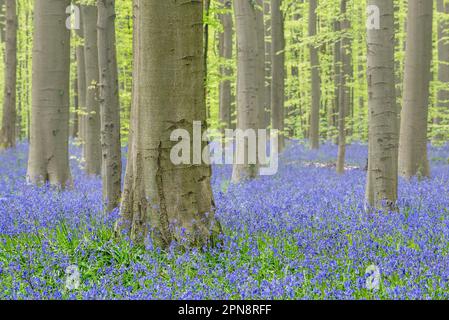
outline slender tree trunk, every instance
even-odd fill
[[[256,0],[254,1],[256,8],[257,48],[258,51],[256,55],[257,59],[257,81],[258,79],[257,85],[258,105],[260,109],[259,112],[259,129],[267,129],[266,117],[267,119],[267,110],[265,110],[266,103],[265,102],[265,37],[264,14],[264,0]]]
[[[101,151],[100,128],[100,109],[98,97],[99,68],[98,63],[97,27],[98,13],[97,7],[92,5],[82,6],[82,10],[84,29],[84,42],[85,67],[86,85],[86,100],[85,104],[86,108],[85,125],[85,150],[86,172],[91,175],[101,175]]]
[[[69,100],[70,78],[70,32],[65,25],[67,16],[66,9],[70,4],[70,0],[39,0],[34,3],[34,30],[32,89],[31,131],[27,178],[32,183],[48,182],[53,185],[64,187],[71,181],[68,148],[70,104]]]
[[[134,80],[133,105],[131,129],[131,144],[129,152],[119,227],[127,229],[134,240],[143,241],[149,232],[156,245],[166,248],[175,240],[182,243],[186,239],[187,245],[200,247],[214,240],[221,229],[214,215],[214,201],[210,183],[211,171],[210,166],[203,164],[192,165],[188,164],[175,165],[170,158],[171,149],[176,144],[169,139],[174,130],[184,129],[192,136],[194,121],[201,121],[204,127],[206,116],[206,110],[204,93],[203,8],[203,1],[185,2],[182,6],[172,1],[148,0],[135,0],[136,19],[135,23]]]
[[[210,102],[209,104],[207,100],[208,94],[208,70],[209,42],[209,20],[208,22],[209,17],[211,2],[211,0],[203,0],[204,6],[204,12],[206,17],[203,30],[204,34],[204,57],[203,61],[204,67],[203,65],[204,73],[204,88],[206,100],[206,118],[208,119],[210,116]]]
[[[220,73],[223,80],[220,83],[220,99],[219,103],[220,113],[220,121],[223,127],[229,129],[232,127],[231,120],[231,105],[232,97],[231,84],[232,68],[228,65],[232,59],[233,35],[233,27],[232,12],[230,11],[219,16],[223,26],[223,31],[220,35],[220,41],[219,45],[220,49],[220,56],[227,65],[220,67]],[[232,9],[232,0],[221,0],[222,6],[228,10]]]
[[[15,147],[16,141],[16,92],[17,70],[17,30],[18,22],[16,10],[16,0],[6,0],[6,33],[5,66],[5,80],[2,122],[2,127],[0,133],[0,149]]]
[[[73,82],[73,88],[75,93],[73,99],[74,107],[74,111],[72,115],[71,134],[72,138],[77,138],[78,136],[79,123],[78,122],[79,99],[78,94],[78,79],[76,76]]]
[[[5,26],[6,22],[5,11],[5,1],[7,0],[0,0],[0,42],[3,43],[5,42],[5,36],[6,38],[5,31]]]
[[[258,36],[259,29],[258,25],[259,19],[257,19],[258,9],[255,3],[248,0],[235,0],[234,4],[237,38],[237,124],[237,129],[245,131],[249,129],[256,130],[260,127],[260,114],[261,110],[259,93],[264,89],[260,87],[260,69],[259,62],[261,53],[259,49]],[[249,144],[245,138],[245,146],[237,151],[245,152],[244,156],[245,160],[243,164],[234,164],[232,177],[232,181],[236,182],[257,177],[259,172],[259,164],[257,160],[255,164],[250,164],[247,156]]]
[[[397,199],[398,177],[398,145],[399,135],[397,121],[397,110],[395,93],[394,50],[394,11],[393,0],[369,0],[367,4],[377,6],[381,13],[381,29],[371,29],[367,31],[368,59],[367,75],[368,81],[369,127],[369,162],[368,181],[366,196],[369,205],[376,208],[393,210]]]
[[[343,35],[341,41],[340,54],[342,63],[340,75],[339,102],[338,129],[339,133],[338,138],[337,173],[341,174],[344,173],[346,146],[346,127],[345,125],[347,112],[350,106],[350,88],[349,84],[351,71],[351,62],[350,47],[351,43],[348,35]],[[347,14],[347,6],[348,0],[341,0],[341,13],[345,16],[341,22],[341,30],[344,32],[350,28],[350,23]]]
[[[111,211],[119,206],[121,195],[121,175],[122,171],[121,154],[120,127],[120,113],[119,90],[116,48],[115,17],[115,0],[98,0],[98,51],[100,75],[100,98],[102,165],[103,199],[107,206],[107,212]]]
[[[407,21],[407,32],[404,81],[403,106],[401,116],[401,128],[399,150],[399,172],[402,177],[409,178],[418,175],[428,177],[430,173],[429,165],[427,155],[427,128],[429,101],[429,85],[431,77],[430,69],[432,56],[432,30],[433,2],[426,0],[410,0],[409,5]]]
[[[440,88],[438,92],[438,114],[434,121],[438,126],[441,123],[441,115],[445,115],[449,114],[449,38],[449,24],[447,20],[447,16],[449,13],[449,2],[444,3],[444,0],[438,0],[437,4],[438,12],[446,15],[445,19],[439,22],[438,27],[438,80],[440,84]],[[436,136],[436,140],[439,141],[445,137],[439,132]]]
[[[338,111],[340,110],[339,106],[340,98],[340,94],[341,82],[340,84],[341,76],[341,39],[339,38],[334,44],[334,88],[335,86],[334,95],[334,102],[332,108],[333,108],[332,113],[332,127],[334,130],[337,126],[338,120]],[[341,30],[341,26],[340,21],[334,21],[334,32],[338,34]],[[336,138],[334,134],[333,130],[331,130],[331,134],[327,137],[330,139],[334,139]]]
[[[284,121],[285,85],[285,49],[284,26],[283,16],[281,10],[282,0],[271,0],[271,20],[272,42],[271,49],[272,63],[271,108],[272,128],[279,130],[279,151],[283,150],[285,145],[284,136]]]
[[[78,110],[78,141],[82,144],[83,158],[85,158],[85,152],[86,130],[86,118],[85,114],[87,113],[86,104],[86,93],[87,89],[86,80],[86,67],[85,62],[84,39],[83,14],[80,10],[80,28],[76,30],[76,34],[80,39],[76,49],[77,73],[77,84]]]
[[[320,132],[319,128],[320,120],[320,107],[321,99],[320,76],[319,63],[318,48],[312,43],[310,47],[311,78],[312,94],[311,118],[310,131],[310,135],[309,137],[311,149],[319,149],[319,136]],[[317,16],[316,12],[317,8],[317,0],[310,0],[309,5],[309,36],[314,37],[317,32]]]
[[[264,126],[265,128],[269,126],[271,122],[271,97],[272,69],[271,62],[272,64],[271,45],[271,7],[270,0],[264,0],[264,21],[265,29],[264,33],[265,35],[265,81],[264,86],[265,90],[264,109]]]

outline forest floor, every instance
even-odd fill
[[[85,177],[79,165],[79,149],[73,146],[71,159],[74,188],[63,192],[26,185],[27,144],[0,154],[0,299],[387,299],[407,299],[449,299],[449,147],[428,147],[432,165],[432,178],[400,182],[399,212],[391,214],[367,214],[364,210],[365,171],[367,147],[358,143],[347,147],[347,174],[339,176],[332,165],[336,157],[337,147],[327,143],[318,151],[311,151],[296,141],[283,153],[278,176],[268,176],[240,185],[230,185],[231,166],[214,167],[213,186],[217,207],[217,214],[224,227],[223,244],[216,248],[200,251],[181,252],[175,248],[163,253],[148,243],[145,248],[131,245],[127,240],[119,243],[112,240],[112,226],[116,215],[104,218],[101,200],[101,179]],[[79,289],[67,290],[67,281],[71,276],[69,266],[76,266],[81,276]],[[367,286],[374,278],[367,270],[370,266],[379,272],[379,289]]]

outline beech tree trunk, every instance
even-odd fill
[[[438,115],[435,120],[435,124],[439,125],[441,121],[441,115],[443,114],[447,115],[449,112],[449,38],[449,24],[446,17],[446,19],[439,22],[438,27],[438,80],[440,83],[440,87],[438,93]],[[438,12],[447,15],[449,14],[449,2],[444,3],[444,0],[438,0],[437,4]],[[445,137],[439,132],[436,136],[436,140],[440,140]],[[441,131],[439,127],[437,131]]]
[[[32,98],[30,138],[30,145],[27,176],[29,182],[33,183],[48,182],[53,185],[64,187],[71,181],[68,148],[70,106],[69,99],[70,77],[70,32],[66,27],[66,9],[70,4],[70,0],[39,0],[34,3],[34,36],[32,72]]]
[[[87,88],[86,81],[86,68],[85,63],[84,40],[83,13],[80,10],[80,28],[75,31],[77,35],[80,39],[80,44],[77,45],[76,50],[77,72],[77,86],[78,108],[78,141],[82,144],[83,158],[85,158],[85,147],[84,147],[86,139],[86,118],[85,114],[87,113],[86,104],[86,92]]]
[[[260,82],[260,53],[258,40],[259,36],[258,33],[260,29],[258,25],[261,21],[256,16],[260,14],[256,3],[249,0],[234,0],[234,11],[236,24],[237,40],[237,129],[245,131],[249,129],[256,130],[260,127],[261,100],[259,94],[263,89]],[[259,164],[257,160],[255,164],[250,163],[247,155],[248,151],[248,140],[245,138],[245,146],[236,152],[245,152],[243,164],[234,164],[232,178],[233,183],[257,177],[259,172]]]
[[[265,29],[264,33],[265,37],[265,81],[264,86],[265,90],[264,109],[264,127],[270,126],[271,122],[271,95],[272,71],[271,38],[271,0],[264,0],[264,21]]]
[[[100,77],[99,89],[100,103],[101,132],[102,164],[103,199],[106,204],[107,211],[110,212],[119,206],[121,195],[121,176],[122,172],[121,151],[120,128],[120,109],[119,92],[118,71],[116,49],[115,14],[115,0],[98,0],[97,4],[98,8],[98,50]]]
[[[319,63],[318,48],[312,43],[310,46],[311,81],[312,91],[311,119],[309,135],[310,145],[311,149],[318,149],[320,141],[319,137],[320,107],[321,96],[320,81],[320,69]],[[310,0],[309,5],[309,36],[314,37],[317,32],[317,16],[316,12],[317,8],[317,0]]]
[[[227,65],[220,67],[221,78],[223,79],[220,83],[220,91],[219,105],[220,111],[220,122],[225,129],[229,129],[232,127],[231,118],[231,109],[232,97],[231,84],[232,68]],[[219,45],[220,57],[229,64],[232,60],[233,34],[233,25],[232,12],[230,11],[223,14],[219,16],[223,26],[223,31],[220,35]],[[229,10],[232,10],[232,0],[221,0],[223,7]]]
[[[267,110],[265,110],[266,103],[265,102],[265,36],[264,13],[264,0],[253,0],[256,10],[256,21],[257,49],[258,51],[256,55],[257,59],[257,79],[258,81],[257,85],[258,105],[260,109],[259,112],[259,124],[258,128],[263,129],[267,129],[266,117],[267,119]]]
[[[398,179],[398,144],[399,140],[398,121],[398,113],[396,101],[394,47],[395,43],[394,20],[394,9],[393,0],[369,0],[367,4],[376,6],[381,10],[380,23],[383,28],[367,30],[368,60],[367,78],[368,82],[369,132],[369,165],[366,198],[369,205],[374,208],[391,210],[395,209],[397,197]]]
[[[333,47],[334,55],[333,53],[334,59],[333,58],[334,68],[334,88],[335,86],[334,95],[334,99],[332,109],[333,107],[332,114],[332,129],[336,129],[338,126],[338,111],[340,110],[339,106],[340,98],[340,94],[341,82],[340,84],[341,76],[341,39],[339,38],[334,44],[334,49]],[[337,35],[341,30],[341,26],[340,21],[336,20],[334,23],[334,31]],[[328,138],[334,140],[338,142],[337,136],[333,133],[334,130],[330,130],[331,133],[329,134]]]
[[[174,165],[170,159],[171,148],[177,143],[169,139],[175,129],[184,129],[193,137],[193,121],[200,121],[205,127],[206,111],[204,91],[203,15],[203,1],[178,3],[171,1],[149,0],[135,0],[135,34],[133,103],[131,125],[131,143],[129,151],[121,211],[121,219],[117,227],[126,229],[133,240],[142,241],[149,233],[156,245],[166,248],[174,241],[182,242],[186,241],[186,245],[201,247],[206,244],[214,242],[221,229],[219,222],[215,219],[214,212],[215,207],[210,183],[211,167],[205,164],[188,164]],[[194,150],[194,157],[198,156],[198,150]]]
[[[0,150],[3,149],[15,147],[16,141],[16,91],[17,69],[17,30],[18,22],[16,10],[16,0],[6,0],[6,20],[5,59],[5,70],[4,95],[2,119],[2,126],[0,132]]]
[[[272,67],[271,100],[271,108],[272,128],[279,130],[279,151],[283,150],[285,146],[284,135],[284,121],[285,85],[285,49],[284,26],[284,22],[281,8],[282,0],[271,0],[271,21],[272,41],[271,45]]]
[[[339,82],[340,83],[339,92],[339,104],[338,127],[338,144],[337,167],[337,173],[341,174],[344,173],[346,146],[346,126],[345,126],[347,111],[349,110],[351,101],[351,90],[349,85],[351,72],[351,62],[350,47],[351,43],[348,35],[343,35],[341,41],[340,49],[341,63],[342,63]],[[347,14],[347,6],[348,0],[341,0],[341,12],[344,16],[341,22],[341,30],[344,32],[350,28],[350,23]]]
[[[98,40],[97,31],[98,11],[96,6],[90,5],[86,5],[81,8],[83,17],[84,31],[84,46],[85,66],[86,88],[86,100],[85,104],[86,108],[85,123],[85,142],[84,144],[85,150],[86,172],[91,175],[101,175],[101,151],[100,128],[100,109],[98,95],[99,72],[98,57]]]
[[[430,175],[429,163],[427,156],[427,128],[429,101],[429,85],[431,77],[431,73],[430,69],[432,56],[432,30],[433,2],[426,0],[409,0],[409,4],[407,20],[407,34],[405,58],[404,90],[403,97],[403,106],[401,116],[401,128],[399,150],[399,172],[402,177],[409,178],[418,175],[426,177]]]

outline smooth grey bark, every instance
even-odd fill
[[[5,55],[4,88],[4,95],[2,119],[2,126],[0,132],[0,150],[3,149],[15,147],[16,143],[16,93],[17,71],[17,33],[18,21],[16,9],[16,0],[6,0],[6,15],[5,19],[6,23],[5,34]]]
[[[312,98],[310,127],[309,136],[309,140],[311,149],[318,149],[320,142],[319,136],[320,132],[319,128],[320,118],[320,105],[321,99],[319,59],[318,53],[318,49],[313,42],[310,46],[311,83],[312,89]],[[312,37],[316,36],[317,30],[317,0],[309,0],[309,22],[308,26],[309,36]]]
[[[83,15],[81,10],[80,13],[80,29],[75,30],[78,38],[79,38],[79,42],[76,48],[77,74],[77,87],[78,109],[78,141],[82,146],[83,158],[85,158],[85,147],[84,147],[86,139],[86,115],[87,111],[86,106],[86,93],[87,89],[86,80],[86,68],[85,63],[84,42],[84,38]]]
[[[96,6],[92,5],[86,5],[81,7],[83,17],[84,39],[85,72],[86,82],[86,100],[85,104],[86,110],[86,114],[84,119],[85,123],[85,139],[84,144],[85,150],[86,172],[90,175],[101,175],[101,150],[100,109],[98,95],[99,72],[98,59],[98,40],[97,29],[98,11]]]
[[[257,78],[258,82],[257,85],[258,105],[260,109],[259,112],[259,129],[266,129],[267,110],[265,110],[265,44],[265,37],[264,14],[264,6],[263,4],[264,0],[253,0],[256,10],[256,22],[257,48],[258,52],[256,56],[257,58]]]
[[[271,7],[270,0],[264,0],[264,21],[265,29],[264,33],[265,37],[265,82],[264,86],[265,88],[264,111],[264,127],[268,127],[271,122],[271,89],[272,75],[272,71],[271,40]]]
[[[249,0],[234,0],[234,11],[236,24],[237,40],[237,129],[245,131],[249,129],[256,130],[260,128],[260,113],[262,109],[260,95],[264,88],[261,84],[260,79],[260,56],[262,53],[259,47],[258,34],[260,30],[259,23],[263,24],[263,20],[258,19],[259,11],[255,3]],[[257,177],[259,173],[259,164],[257,159],[255,164],[250,164],[248,160],[248,142],[245,138],[245,146],[239,150],[245,152],[243,164],[234,164],[233,168],[232,179],[234,183]]]
[[[115,0],[97,0],[98,14],[98,50],[100,77],[99,89],[100,105],[101,131],[102,164],[103,200],[106,204],[107,211],[110,212],[119,206],[121,197],[121,178],[122,170],[120,128],[120,108],[119,91],[118,70],[116,48],[116,43],[115,20],[116,15],[115,8]]]
[[[271,99],[271,110],[272,128],[279,130],[279,151],[283,150],[285,146],[284,135],[285,92],[285,49],[284,26],[284,21],[281,9],[282,0],[271,0],[271,21],[272,41],[271,45],[272,67]]]
[[[338,127],[338,111],[340,110],[339,106],[340,96],[340,92],[341,82],[340,84],[341,76],[341,39],[339,38],[334,44],[333,53],[334,59],[333,57],[334,71],[334,88],[335,86],[334,95],[334,99],[332,107],[332,117],[331,121],[333,129]],[[334,23],[334,32],[338,34],[341,32],[341,26],[340,21],[336,20]],[[330,135],[328,135],[328,138],[337,140],[332,130],[330,130]]]
[[[5,42],[5,1],[7,0],[0,0],[0,42],[3,43]]]
[[[65,187],[71,180],[68,149],[70,104],[69,100],[70,78],[70,32],[65,25],[67,16],[66,9],[70,4],[70,0],[39,0],[34,3],[34,35],[32,72],[32,97],[30,137],[30,145],[27,178],[30,183],[48,182],[56,186]]]
[[[399,133],[397,120],[398,116],[396,101],[394,49],[395,44],[394,17],[394,7],[393,0],[369,0],[367,5],[376,5],[380,10],[380,29],[371,29],[367,31],[367,64],[369,123],[369,160],[367,178],[366,199],[368,204],[372,207],[379,209],[394,210],[396,205],[398,184],[398,153]]]
[[[220,66],[220,73],[223,80],[221,79],[219,93],[220,94],[219,101],[219,106],[220,122],[225,129],[229,129],[232,127],[231,118],[232,91],[231,84],[232,68],[228,65]],[[227,65],[232,61],[233,33],[232,4],[232,0],[221,0],[222,6],[230,11],[220,15],[220,19],[223,26],[223,31],[219,37],[219,52],[220,56]]]
[[[410,0],[408,3],[407,29],[403,101],[403,106],[401,114],[401,126],[399,150],[399,172],[402,177],[409,178],[418,175],[426,177],[430,175],[430,170],[427,155],[427,128],[429,101],[429,85],[431,77],[431,73],[430,69],[432,56],[432,32],[433,2],[426,0]]]
[[[143,241],[147,235],[151,236],[155,245],[166,248],[174,241],[190,246],[201,246],[215,242],[222,228],[214,215],[215,206],[210,183],[211,167],[203,163],[196,165],[185,164],[175,165],[170,159],[171,148],[177,143],[169,139],[175,129],[184,129],[193,137],[193,121],[201,121],[204,127],[206,119],[206,111],[204,91],[203,12],[203,1],[187,2],[181,4],[171,1],[149,0],[135,0],[134,7],[136,18],[134,28],[134,79],[132,116],[130,129],[131,137],[121,209],[121,218],[117,227],[117,232],[124,227],[134,241]]]
[[[78,79],[76,76],[73,82],[73,89],[75,93],[73,98],[74,110],[73,114],[70,116],[72,117],[71,124],[71,137],[75,139],[76,137],[77,139],[79,131],[78,115],[79,107],[78,86]]]
[[[339,91],[339,96],[338,129],[338,144],[337,167],[336,169],[338,174],[343,174],[345,169],[346,137],[346,119],[347,113],[350,107],[350,84],[349,86],[351,71],[351,56],[350,49],[351,42],[347,34],[343,34],[341,40],[340,48],[341,64],[341,69],[339,83],[340,84]],[[348,0],[341,0],[340,10],[344,17],[340,23],[341,29],[343,33],[347,32],[350,27],[350,22],[347,13],[347,6]]]
[[[443,20],[439,21],[438,26],[438,80],[440,84],[438,92],[438,99],[437,104],[439,113],[434,120],[435,124],[440,125],[441,121],[441,114],[448,114],[449,110],[449,38],[449,22],[446,20],[449,13],[449,2],[444,3],[444,0],[438,0],[437,7],[439,13],[445,16]],[[435,138],[438,141],[444,138],[442,134],[439,131]]]

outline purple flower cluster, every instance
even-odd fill
[[[429,147],[429,157],[432,161],[432,179],[400,181],[400,212],[388,214],[369,214],[364,211],[365,166],[367,155],[367,145],[353,144],[347,147],[347,173],[342,176],[336,175],[334,166],[337,150],[335,145],[325,143],[320,150],[311,151],[301,142],[292,142],[282,156],[277,176],[265,176],[243,184],[234,185],[229,183],[232,167],[215,165],[212,183],[217,205],[217,215],[224,227],[223,242],[218,247],[201,250],[181,251],[174,248],[164,253],[148,242],[145,248],[124,241],[114,242],[111,230],[116,214],[106,218],[101,201],[101,180],[84,176],[79,164],[79,149],[72,147],[72,174],[74,178],[74,189],[58,191],[46,186],[38,187],[27,185],[25,180],[27,145],[0,154],[0,299],[385,299],[449,299],[449,147]],[[66,289],[66,267],[76,265],[80,271],[80,287],[76,290]],[[372,264],[380,269],[380,287],[376,290],[367,289],[367,269]]]

